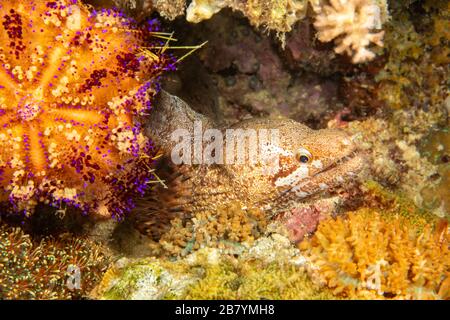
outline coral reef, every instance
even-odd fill
[[[278,214],[268,226],[266,232],[274,232],[286,236],[292,243],[298,243],[306,237],[311,235],[315,232],[320,221],[335,215],[340,209],[341,204],[345,201],[346,196],[344,192],[343,194],[331,195],[325,195],[319,199],[313,199],[304,203],[299,204],[292,209]],[[348,191],[354,189],[354,187],[349,185]]]
[[[348,213],[346,218],[340,217],[322,222],[312,238],[301,243],[300,247],[307,258],[313,278],[332,289],[334,294],[352,298],[380,299],[384,298],[407,299],[443,299],[448,298],[448,290],[447,285],[450,267],[449,235],[447,223],[434,226],[428,223],[420,230],[406,219],[397,215],[389,215],[368,209],[363,209]]]
[[[380,30],[387,17],[387,3],[383,1],[359,0],[330,0],[328,1],[313,1],[313,8],[316,14],[314,25],[317,31],[317,35],[320,41],[327,42],[334,40],[336,46],[335,50],[337,54],[345,53],[351,57],[354,64],[373,60],[376,54],[368,49],[370,43],[381,47],[383,44],[382,40],[384,35],[384,31],[375,32],[372,30]]]
[[[353,133],[360,148],[366,152],[369,160],[369,177],[385,186],[396,189],[409,196],[419,206],[425,205],[421,193],[423,189],[433,188],[438,182],[436,175],[439,169],[425,157],[421,156],[418,147],[419,142],[427,135],[431,128],[446,120],[445,112],[440,108],[426,112],[422,110],[399,110],[386,119],[378,118],[371,118],[364,121],[354,121],[347,124],[347,130]],[[336,124],[330,123],[331,127]],[[443,215],[437,212],[438,215]]]
[[[446,127],[433,129],[430,134],[421,141],[419,148],[421,155],[426,157],[433,164],[437,166],[437,174],[438,176],[437,183],[423,188],[421,191],[421,195],[424,200],[423,202],[428,208],[437,210],[443,213],[447,213],[447,217],[450,217],[450,137],[449,133],[450,127]]]
[[[245,21],[224,12],[201,24],[192,26],[189,33],[185,31],[186,41],[191,43],[196,42],[208,41],[207,45],[197,54],[203,66],[199,66],[211,74],[211,83],[216,84],[219,108],[223,115],[221,119],[230,124],[243,119],[257,116],[288,117],[316,128],[325,126],[327,121],[340,107],[339,102],[336,98],[337,92],[337,81],[321,76],[333,74],[339,65],[327,62],[329,57],[335,55],[332,50],[325,51],[320,61],[327,63],[319,66],[319,61],[315,60],[314,67],[308,68],[310,60],[306,60],[294,72],[284,63],[286,52],[279,52],[279,45],[274,45],[270,38],[259,34]],[[288,37],[286,48],[292,48],[290,35]],[[181,81],[188,82],[191,74],[187,74]],[[302,29],[296,33],[299,39],[304,31]],[[310,43],[311,39],[305,39],[305,42]],[[303,52],[303,47],[298,50]],[[181,26],[180,31],[185,28]]]
[[[172,219],[170,230],[163,235],[158,244],[163,253],[175,256],[184,256],[203,247],[218,248],[234,252],[239,252],[243,250],[243,246],[252,244],[254,240],[263,234],[267,223],[267,221],[263,211],[258,209],[244,209],[238,202],[230,202],[229,204],[219,207],[216,212],[199,212],[186,222],[179,218]]]
[[[378,183],[372,180],[368,180],[363,183],[360,188],[363,192],[360,199],[363,199],[364,203],[363,207],[375,210],[380,210],[387,215],[398,215],[407,219],[409,223],[413,225],[419,229],[423,228],[426,224],[435,223],[439,218],[436,214],[422,207],[418,207],[405,193],[398,192],[394,192],[382,186]]]
[[[151,258],[136,260],[121,259],[110,269],[106,273],[102,281],[92,293],[92,297],[98,299],[330,299],[334,298],[328,290],[321,289],[310,281],[303,269],[298,263],[298,250],[291,247],[289,241],[281,236],[270,238],[263,238],[257,241],[254,246],[237,257],[225,254],[218,249],[204,248],[180,260],[171,262],[166,260],[158,260]]]
[[[423,16],[419,20],[414,18],[413,14],[409,11],[402,7],[391,10],[392,18],[386,25],[385,48],[387,61],[382,69],[377,73],[375,78],[378,84],[374,95],[379,99],[386,102],[388,107],[394,109],[420,108],[426,111],[441,105],[448,95],[448,78],[449,70],[448,43],[450,39],[450,33],[443,31],[448,23],[450,15],[450,9],[448,1],[427,1],[423,4],[419,4],[418,10],[423,11]]]
[[[438,109],[443,109],[444,102],[448,95],[449,62],[447,46],[450,39],[448,32],[443,31],[448,24],[450,13],[447,1],[414,2],[414,6],[406,2],[391,2],[390,13],[391,19],[385,23],[384,53],[360,70],[346,75],[345,82],[340,88],[339,93],[342,97],[342,102],[351,109],[372,111],[368,115],[375,114],[389,113],[393,110],[410,109],[422,110],[426,112],[436,113]],[[419,131],[429,130],[435,123],[429,122],[425,128]],[[353,111],[346,119],[354,120]]]
[[[306,17],[308,3],[311,3],[315,16],[315,27],[320,41],[327,42],[334,40],[337,46],[334,50],[340,54],[345,52],[351,57],[354,64],[372,60],[376,55],[368,48],[371,43],[381,47],[384,31],[374,32],[374,30],[379,30],[388,17],[387,5],[386,1],[356,0],[335,0],[325,1],[315,0],[307,1],[289,0],[281,1],[277,0],[265,1],[252,0],[243,2],[231,0],[227,1],[207,0],[193,0],[189,6],[186,13],[187,21],[196,23],[208,19],[225,7],[229,7],[244,14],[253,26],[258,27],[262,26],[270,30],[275,30],[284,44],[286,32],[292,31],[294,24]]]
[[[184,0],[86,0],[91,4],[101,7],[114,7],[119,8],[128,14],[132,14],[139,21],[143,20],[156,10],[162,17],[172,20],[185,13],[186,1]]]
[[[30,213],[39,201],[58,207],[69,205],[103,216],[121,216],[133,206],[131,195],[142,194],[148,183],[154,178],[149,167],[154,149],[150,141],[143,135],[137,118],[149,110],[152,96],[157,92],[157,79],[164,70],[172,67],[171,59],[162,53],[146,54],[140,46],[152,44],[153,33],[158,27],[153,20],[143,29],[137,29],[132,22],[117,12],[110,10],[89,12],[87,8],[78,1],[37,1],[27,0],[16,2],[0,1],[0,12],[2,19],[0,47],[0,184],[1,190],[0,201],[9,201],[15,211]]]
[[[38,204],[35,215],[18,230],[0,225],[0,299],[83,298],[104,276],[89,298],[102,299],[450,299],[449,204],[449,129],[450,99],[448,93],[450,4],[447,0],[391,1],[379,0],[85,0],[97,8],[91,13],[77,1],[18,1],[26,6],[0,0],[3,36],[0,40],[0,157],[0,185],[4,190],[2,200],[12,203],[15,210],[31,211],[37,202],[49,203],[63,215],[67,204],[74,213],[54,223]],[[339,128],[351,134],[359,150],[363,152],[369,169],[359,182],[309,200],[298,200],[294,208],[269,219],[259,210],[238,202],[242,188],[243,197],[268,190],[253,182],[234,186],[218,172],[218,184],[200,184],[214,170],[197,171],[191,179],[179,167],[167,178],[159,167],[157,173],[170,187],[171,177],[179,177],[164,197],[153,189],[151,206],[142,198],[136,211],[142,219],[133,217],[118,226],[94,223],[86,228],[77,222],[84,220],[72,206],[103,215],[121,215],[134,205],[129,198],[144,191],[142,186],[153,177],[150,168],[155,148],[141,133],[141,116],[146,115],[158,86],[157,77],[172,66],[170,58],[156,48],[150,53],[146,47],[164,47],[167,34],[159,33],[155,22],[143,23],[157,12],[169,29],[182,34],[178,47],[209,41],[197,54],[161,84],[165,90],[185,100],[188,105],[225,128],[244,119],[263,116],[271,120],[291,118],[314,128]],[[111,236],[105,245],[120,259],[104,274],[107,258],[100,253],[106,249],[91,241],[99,234]],[[81,267],[81,290],[70,291],[66,284],[72,266]],[[88,230],[91,240],[56,234],[71,224],[70,231]],[[118,12],[101,8],[118,6],[148,28],[144,32]],[[137,233],[136,226],[158,229],[153,240]],[[192,197],[191,185],[204,187],[198,196]],[[43,83],[49,85],[42,98],[37,90]],[[51,14],[41,22],[34,17],[42,12]],[[80,34],[75,36],[78,16],[82,16]],[[79,70],[72,74],[71,60],[75,61]],[[263,210],[275,204],[278,199],[269,201]],[[54,48],[62,48],[60,61]],[[127,127],[124,132],[119,123],[124,119]],[[24,23],[31,18],[33,31]],[[13,214],[13,223],[23,219]],[[150,93],[141,96],[144,87]],[[33,11],[27,3],[36,4]],[[186,207],[178,206],[187,199]]]
[[[307,6],[307,1],[303,0],[268,0],[258,0],[240,1],[230,0],[193,0],[187,9],[186,18],[189,22],[197,23],[201,21],[209,19],[223,8],[228,7],[241,12],[247,17],[252,25],[256,27],[261,26],[270,30],[274,30],[280,34],[288,32],[292,30],[292,26],[298,21],[305,17]]]
[[[350,131],[358,135],[359,145],[369,153],[372,179],[408,195],[419,206],[425,206],[439,216],[448,216],[448,211],[446,191],[448,187],[446,168],[445,159],[445,130],[448,126],[448,77],[449,73],[448,54],[445,49],[450,39],[448,33],[443,30],[448,23],[450,5],[445,1],[416,2],[413,7],[406,3],[393,3],[390,9],[392,19],[386,23],[385,52],[383,57],[374,61],[364,73],[344,78],[352,89],[347,91],[350,103],[369,106],[375,102],[382,107],[378,113],[384,116],[369,119],[365,121],[355,121],[345,124]],[[359,90],[359,83],[363,83],[364,90]]]
[[[228,8],[241,13],[247,18],[253,27],[276,32],[284,47],[286,34],[294,29],[295,24],[307,17],[309,4],[313,9],[310,15],[315,17],[314,25],[317,30],[318,39],[323,42],[335,41],[336,45],[335,51],[340,54],[345,52],[351,57],[354,64],[373,60],[376,54],[368,47],[372,44],[382,46],[383,31],[379,31],[388,19],[387,1],[383,0],[268,0],[250,0],[246,1],[230,0],[191,0],[185,13],[186,0],[180,0],[171,2],[163,0],[130,1],[114,0],[114,4],[122,8],[129,8],[139,11],[138,16],[144,13],[149,14],[153,11],[159,12],[162,16],[172,20],[178,16],[185,15],[188,22],[195,23],[210,19],[224,8]]]
[[[11,228],[1,223],[0,228],[0,300],[7,299],[79,299],[84,298],[100,280],[107,267],[109,259],[105,254],[105,250],[89,240],[74,237],[70,235],[62,235],[56,238],[46,237],[39,241],[33,240],[19,228]]]

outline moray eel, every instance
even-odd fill
[[[211,119],[195,112],[182,100],[163,91],[149,118],[146,133],[161,149],[164,156],[156,171],[166,184],[157,186],[143,199],[138,202],[136,227],[143,232],[157,238],[165,231],[165,226],[171,226],[168,222],[176,216],[187,219],[197,212],[201,211],[214,212],[217,207],[230,201],[237,201],[244,207],[262,208],[269,219],[281,212],[291,209],[297,204],[330,192],[345,185],[357,175],[363,167],[364,159],[349,135],[343,131],[336,129],[313,130],[304,125],[290,119],[252,119],[243,121],[229,128],[218,128],[225,138],[227,129],[260,132],[260,130],[278,130],[278,142],[266,144],[271,156],[277,156],[277,161],[266,161],[223,164],[188,164],[174,165],[172,153],[179,141],[173,139],[173,132],[182,128],[194,141],[195,125],[200,123],[204,132],[217,126]],[[246,152],[251,144],[245,144]]]

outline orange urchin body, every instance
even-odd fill
[[[151,25],[145,31],[135,28],[132,23],[116,11],[106,10],[91,13],[76,0],[41,1],[23,0],[14,1],[0,0],[0,202],[9,201],[14,209],[30,213],[39,201],[56,206],[66,204],[103,215],[121,215],[132,207],[132,194],[142,193],[152,176],[148,166],[153,150],[152,144],[143,134],[138,120],[150,107],[150,101],[156,92],[158,76],[172,65],[169,58],[139,54],[143,45],[151,39]]]

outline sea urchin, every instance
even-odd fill
[[[9,202],[14,210],[30,213],[38,202],[59,206],[66,204],[80,208],[85,212],[93,212],[107,216],[120,216],[132,207],[131,195],[143,192],[146,185],[153,178],[148,165],[155,148],[143,134],[138,121],[151,106],[151,99],[156,93],[158,76],[173,65],[170,58],[161,54],[143,54],[141,47],[155,41],[155,22],[150,22],[143,28],[138,28],[118,11],[108,10],[91,12],[77,0],[38,1],[26,0],[11,1],[0,0],[0,202]]]

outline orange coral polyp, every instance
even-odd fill
[[[151,26],[146,30],[138,29],[118,11],[110,10],[91,12],[77,0],[40,1],[25,0],[13,1],[0,0],[0,201],[9,201],[14,209],[31,213],[38,201],[57,206],[65,203],[104,215],[121,215],[133,206],[131,199],[134,194],[143,192],[146,185],[153,177],[149,169],[153,148],[151,143],[143,134],[138,119],[149,109],[151,100],[156,92],[158,75],[172,66],[170,59],[162,55],[158,60],[150,60],[140,51],[145,41],[151,41]]]

